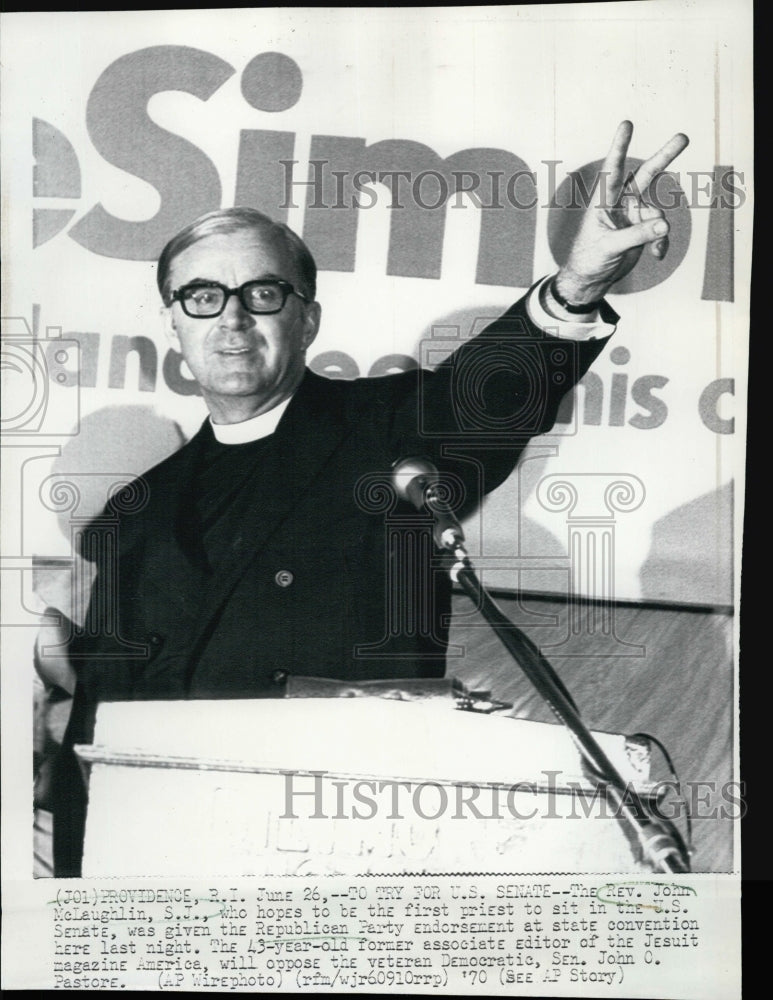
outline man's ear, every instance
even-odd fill
[[[179,353],[182,353],[181,346],[174,319],[173,311],[173,307],[162,306],[161,311],[165,334],[172,348]]]
[[[304,349],[308,349],[315,339],[319,330],[321,318],[321,307],[319,303],[315,301],[305,306],[306,315],[304,322],[304,328],[302,340]]]

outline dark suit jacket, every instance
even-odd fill
[[[427,516],[397,500],[390,484],[391,465],[399,458],[419,454],[429,456],[454,486],[456,504],[462,516],[509,475],[529,438],[552,427],[560,400],[602,349],[604,340],[576,343],[548,336],[531,324],[522,300],[475,339],[467,342],[433,372],[413,371],[377,379],[327,380],[308,371],[279,423],[265,455],[237,496],[238,526],[215,574],[208,571],[192,514],[191,475],[210,429],[208,422],[190,442],[113,501],[93,529],[117,538],[117,570],[104,555],[94,587],[86,626],[70,644],[78,682],[60,770],[54,839],[58,874],[77,864],[85,799],[73,785],[72,744],[91,741],[96,704],[103,700],[278,697],[288,673],[353,680],[443,676],[450,610],[450,582],[441,557],[434,553]]]

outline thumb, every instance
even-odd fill
[[[614,231],[608,235],[606,242],[607,248],[611,253],[622,253],[630,249],[655,241],[662,241],[669,229],[668,223],[663,218],[639,223]]]

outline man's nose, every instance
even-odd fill
[[[249,325],[254,321],[251,313],[245,309],[238,294],[232,293],[226,301],[224,309],[220,317],[220,325],[224,327],[230,327],[239,328]]]

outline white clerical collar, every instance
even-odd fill
[[[217,441],[224,444],[239,444],[258,440],[272,434],[275,430],[292,397],[289,397],[272,409],[241,422],[232,424],[216,424],[209,418],[212,430]]]

